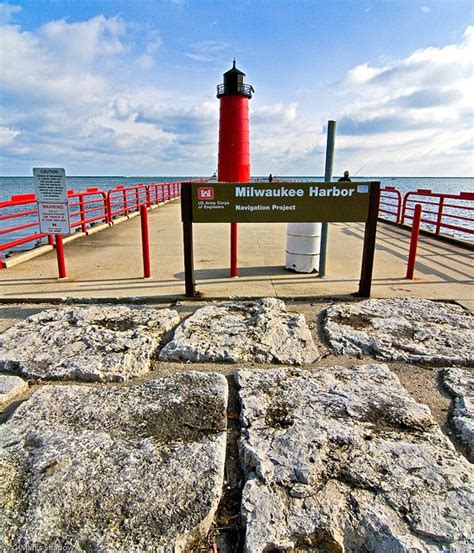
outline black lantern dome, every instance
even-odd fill
[[[232,68],[223,74],[223,84],[217,85],[217,98],[229,95],[240,96],[244,96],[251,99],[254,90],[252,86],[244,83],[244,79],[245,73],[236,68],[236,62],[234,58]]]

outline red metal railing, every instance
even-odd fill
[[[176,182],[153,183],[149,185],[141,184],[125,187],[120,185],[106,192],[97,188],[89,188],[81,192],[68,191],[70,224],[71,229],[86,232],[91,225],[100,222],[106,222],[112,224],[117,217],[129,215],[140,210],[140,206],[144,205],[148,207],[179,197],[182,182]],[[29,244],[33,246],[47,240],[50,245],[54,245],[54,237],[40,232],[39,227],[37,203],[35,194],[14,195],[8,200],[0,202],[0,268],[4,267],[1,259],[4,253]]]
[[[390,186],[387,186],[381,189],[379,211],[379,217],[385,219],[391,220],[397,223],[400,223],[402,199],[402,195],[400,191],[394,187]]]
[[[1,240],[0,247],[0,257],[3,252],[31,242],[36,243],[47,236],[39,231],[39,224],[37,214],[37,204],[35,194],[13,195],[10,200],[0,202],[0,236]],[[9,238],[13,236],[18,236],[15,238]]]
[[[173,199],[180,196],[181,182],[177,182],[155,183],[149,183],[148,188],[150,197],[150,201],[151,205],[156,204]]]
[[[435,234],[457,234],[456,237],[467,238],[474,233],[474,193],[468,192],[457,194],[436,193],[425,189],[407,192],[404,197],[395,187],[387,186],[381,189],[379,217],[401,224],[412,224],[415,204],[420,204],[422,208],[421,226]],[[93,224],[101,221],[112,224],[117,217],[129,215],[140,210],[140,206],[150,207],[180,196],[181,181],[132,185],[131,187],[117,186],[106,193],[98,188],[89,188],[82,192],[68,191],[71,227],[74,231],[80,228],[84,233]],[[14,195],[9,200],[0,202],[0,269],[2,266],[1,259],[3,252],[10,251],[23,245],[48,240],[49,244],[54,245],[54,238],[39,231],[36,196],[33,194]],[[195,182],[206,182],[206,178],[192,181]]]
[[[119,185],[115,188],[108,191],[107,198],[108,222],[112,223],[114,218],[122,216],[127,216],[131,213],[139,210],[141,205],[149,206],[150,205],[148,188],[143,184],[140,184],[132,186],[126,187]]]
[[[86,232],[88,227],[94,223],[101,222],[107,222],[108,218],[107,201],[107,196],[105,192],[95,188],[89,188],[85,191],[79,192],[68,191],[69,201],[69,211],[70,225],[71,229],[75,229],[80,226],[82,232]]]
[[[415,204],[420,204],[422,208],[421,224],[428,230],[432,232],[436,235],[443,234],[450,234],[459,237],[463,237],[474,234],[474,193],[470,192],[464,192],[457,194],[452,194],[436,193],[426,189],[417,189],[419,190],[406,193],[403,199],[400,222],[402,224],[411,224],[408,222],[413,220],[414,214]]]
[[[53,236],[41,233],[39,227],[37,204],[35,194],[13,195],[10,200],[0,202],[0,236],[1,240],[0,247],[0,259],[3,252],[12,250],[26,244],[32,243],[36,244],[47,238],[49,244],[54,245]],[[70,223],[71,229],[81,228],[83,232],[95,222],[107,220],[106,193],[96,188],[90,188],[82,192],[68,191]],[[16,222],[19,224],[13,224],[9,222]]]

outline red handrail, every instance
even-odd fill
[[[406,224],[413,220],[414,204],[419,203],[423,208],[421,222],[424,227],[431,229],[437,235],[447,231],[454,231],[470,235],[474,234],[474,219],[471,215],[474,210],[474,192],[464,192],[456,194],[435,193],[428,189],[420,189],[408,192],[402,198],[402,193],[394,186],[387,186],[381,189],[381,198],[379,212],[379,218],[391,220],[396,223]],[[142,205],[150,207],[180,196],[182,182],[177,181],[126,186],[118,185],[107,192],[91,186],[84,191],[69,191],[70,227],[76,231],[79,227],[84,233],[92,224],[102,221],[112,224],[117,217],[139,211]],[[54,238],[40,232],[37,211],[36,194],[13,195],[9,200],[0,202],[0,268],[2,267],[1,258],[2,253],[23,245],[48,239],[49,244],[54,245]],[[197,179],[190,182],[206,182],[206,179]]]
[[[474,234],[474,217],[468,216],[474,209],[474,193],[470,192],[464,192],[457,194],[436,193],[428,189],[419,189],[405,194],[402,205],[401,224],[407,224],[408,220],[413,220],[414,204],[420,204],[423,208],[423,216],[420,221],[436,235],[442,234],[444,229],[452,230],[467,234]]]
[[[109,217],[108,222],[112,223],[114,218],[121,216],[128,216],[130,213],[139,211],[141,205],[149,205],[149,189],[144,184],[140,184],[126,187],[120,185],[108,191],[107,196],[108,215]]]
[[[47,236],[39,231],[39,224],[37,216],[37,204],[35,194],[13,195],[10,200],[0,202],[0,220],[2,224],[0,235],[4,238],[0,244],[0,258],[3,252],[28,243],[39,241]],[[10,234],[17,235],[18,231],[23,231],[26,229],[31,229],[25,237],[8,239]],[[13,220],[19,219],[19,223],[7,226]]]
[[[103,191],[96,187],[90,187],[83,191],[68,190],[70,226],[74,231],[80,229],[84,233],[92,224],[103,221],[113,225],[113,219],[121,215],[126,215],[139,210],[141,205],[149,206],[173,199],[180,195],[180,182],[165,182],[148,185],[142,184],[126,187],[119,185],[108,192]],[[54,245],[54,237],[40,232],[39,226],[36,194],[13,195],[9,200],[0,202],[0,269],[4,266],[1,260],[3,254],[25,244],[40,242],[47,238],[49,244]],[[19,237],[18,232],[27,234]]]
[[[85,191],[68,193],[69,199],[69,209],[70,225],[71,229],[81,226],[81,232],[86,232],[88,227],[92,224],[100,221],[107,222],[108,218],[107,196],[105,192],[96,188],[89,188]]]
[[[381,189],[379,209],[379,217],[385,219],[392,220],[398,224],[400,221],[402,198],[401,192],[393,186],[387,186]]]

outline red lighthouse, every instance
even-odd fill
[[[223,84],[217,85],[217,97],[220,101],[219,141],[218,162],[218,181],[227,182],[250,182],[250,152],[249,129],[249,107],[248,102],[254,91],[252,86],[244,83],[243,79],[245,74],[236,68],[234,59],[232,68],[223,75]],[[231,223],[231,262],[230,277],[237,277],[237,223]]]

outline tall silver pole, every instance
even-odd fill
[[[334,156],[335,142],[336,122],[332,120],[328,121],[326,158],[325,167],[325,182],[330,182],[332,178]],[[322,223],[320,248],[319,271],[318,275],[320,278],[325,277],[326,271],[327,244],[328,236],[328,223]]]

